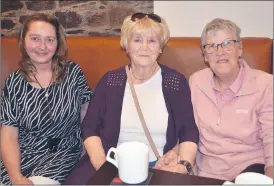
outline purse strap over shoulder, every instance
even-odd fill
[[[138,115],[142,124],[142,126],[145,132],[147,138],[154,153],[157,158],[157,161],[160,157],[160,156],[154,143],[152,139],[148,129],[142,112],[140,107],[136,92],[134,87],[133,84],[129,70],[128,64],[125,68],[126,70],[127,77],[130,87],[133,98],[135,104],[136,110],[137,108]]]

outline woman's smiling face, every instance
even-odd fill
[[[238,71],[238,59],[242,54],[242,49],[239,43],[236,42],[234,43],[235,42],[231,43],[234,47],[233,49],[228,51],[223,48],[220,44],[217,48],[218,49],[214,52],[209,54],[205,53],[205,61],[207,61],[211,69],[217,76],[221,76],[231,74],[234,72]],[[225,42],[226,43],[229,41],[236,40],[232,33],[227,30],[218,30],[214,35],[206,37],[206,43],[207,45],[218,44]]]
[[[54,55],[56,51],[58,43],[57,42],[56,30],[55,29],[51,24],[41,21],[34,21],[30,23],[29,28],[26,34],[25,41],[25,49],[31,60],[33,64],[42,64],[51,62],[52,58]]]

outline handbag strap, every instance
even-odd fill
[[[134,87],[133,84],[129,70],[128,64],[125,68],[131,91],[133,98],[137,111],[138,114],[144,130],[147,138],[155,155],[157,159],[157,161],[160,157],[160,156],[154,143],[152,139],[148,129],[142,112],[140,107],[136,92]]]

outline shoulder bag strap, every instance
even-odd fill
[[[152,139],[148,129],[143,115],[140,107],[136,92],[134,87],[133,84],[129,70],[128,64],[125,68],[126,68],[126,72],[130,87],[131,91],[134,101],[138,114],[144,130],[147,138],[156,157],[157,157],[157,161],[160,157],[160,156],[154,143]]]

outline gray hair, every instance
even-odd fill
[[[232,21],[219,18],[216,18],[211,21],[212,22],[207,23],[207,24],[204,29],[201,36],[201,46],[205,45],[206,43],[205,38],[206,40],[206,36],[211,36],[215,35],[217,31],[222,30],[227,30],[231,32],[236,38],[236,40],[240,41],[240,37],[241,29],[233,22]]]

